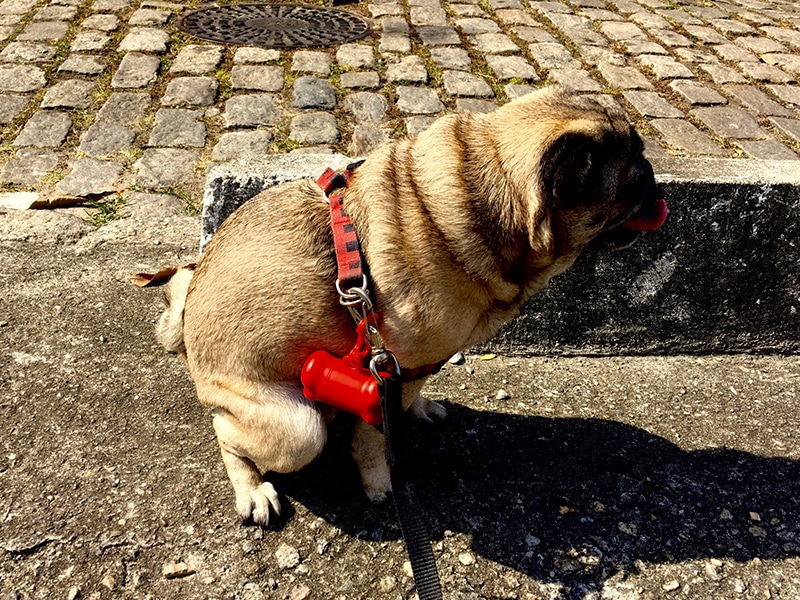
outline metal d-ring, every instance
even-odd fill
[[[371,358],[369,367],[371,373],[379,385],[384,385],[384,379],[380,374],[378,370],[379,366],[391,361],[394,368],[394,373],[399,376],[400,374],[400,367],[399,362],[395,355],[390,351],[384,349]]]

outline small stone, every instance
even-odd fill
[[[133,165],[139,171],[133,183],[146,188],[168,187],[186,181],[193,173],[193,164],[199,157],[197,151],[186,150],[173,148],[159,148],[145,150],[144,155]]]
[[[284,543],[282,543],[275,553],[278,568],[283,569],[291,569],[297,567],[301,561],[298,550]]]
[[[447,14],[441,6],[412,6],[410,10],[410,20],[413,26],[447,26]]]
[[[291,67],[291,71],[296,72],[309,72],[324,76],[330,75],[331,69],[331,56],[324,52],[299,50],[294,53]]]
[[[73,6],[59,6],[54,3],[41,9],[34,15],[34,21],[70,21],[74,19],[77,13],[77,8]]]
[[[110,14],[96,14],[90,16],[83,20],[80,26],[83,29],[87,29],[108,32],[116,30],[118,28],[120,21],[116,15]]]
[[[404,11],[402,5],[392,2],[385,2],[387,3],[373,4],[369,4],[368,7],[371,16],[376,19],[383,16],[395,16],[402,15]]]
[[[326,80],[308,76],[304,76],[297,79],[294,84],[292,106],[296,108],[317,108],[332,109],[336,107],[336,95],[333,86]]]
[[[796,81],[792,76],[777,67],[757,62],[740,62],[739,67],[744,74],[758,81],[762,81],[775,84],[782,83],[792,83]]]
[[[462,41],[453,27],[439,27],[417,27],[416,31],[423,41],[425,47],[452,45],[459,45]]]
[[[135,11],[128,20],[128,24],[131,26],[155,27],[164,25],[170,18],[170,11],[148,8],[140,8]]]
[[[70,50],[74,52],[95,51],[103,49],[106,44],[110,41],[110,37],[98,31],[85,31],[77,34],[70,45]]]
[[[353,69],[374,69],[376,64],[372,47],[360,44],[343,44],[338,49],[336,53],[336,62],[343,67]]]
[[[529,51],[535,62],[543,69],[570,68],[580,68],[580,64],[565,47],[557,43],[542,43],[540,44],[533,44],[529,47]]]
[[[404,113],[417,114],[430,114],[437,113],[444,110],[444,106],[436,94],[434,90],[426,88],[418,88],[406,86],[398,86],[397,91],[398,96],[397,105],[398,110]]]
[[[340,83],[342,87],[350,89],[355,88],[364,88],[373,89],[380,86],[380,79],[378,73],[374,71],[366,71],[364,72],[348,72],[340,74]]]
[[[411,44],[410,39],[407,34],[401,33],[383,33],[380,38],[379,50],[384,53],[388,52],[409,53],[411,52]]]
[[[5,62],[22,63],[39,63],[52,61],[56,55],[56,49],[50,44],[34,42],[11,42],[0,54],[0,60]]]
[[[693,81],[677,80],[669,84],[670,88],[677,92],[687,100],[691,105],[705,105],[726,104],[727,100],[717,92],[701,83]]]
[[[30,92],[43,88],[46,82],[44,71],[38,67],[8,64],[0,64],[0,92]]]
[[[752,537],[764,538],[767,537],[766,530],[759,526],[751,526],[748,530]]]
[[[465,369],[468,375],[473,375],[475,372],[475,368],[470,365],[465,365]]]
[[[250,127],[265,125],[275,125],[280,115],[280,110],[274,97],[269,94],[251,94],[236,96],[226,101],[223,115],[225,127],[235,127],[239,126]]]
[[[494,93],[488,83],[482,78],[476,75],[460,71],[445,71],[442,76],[444,87],[448,94],[456,96],[481,97],[493,97]]]
[[[335,116],[326,112],[316,112],[314,113],[304,113],[293,118],[290,125],[290,138],[308,144],[331,144],[338,143],[341,137]]]
[[[520,53],[520,49],[512,39],[506,35],[501,33],[484,33],[475,35],[472,39],[475,48],[478,52],[488,54]]]
[[[473,554],[467,552],[463,552],[458,555],[458,560],[462,565],[467,566],[474,564],[476,560]]]
[[[724,138],[745,139],[763,138],[767,137],[766,133],[752,116],[744,111],[729,107],[705,107],[691,110],[690,114],[697,118],[719,136]]]
[[[600,28],[603,34],[611,39],[616,41],[638,39],[642,40],[647,39],[647,35],[638,26],[633,23],[611,21],[607,21],[602,23]]]
[[[624,67],[606,63],[601,63],[597,66],[603,76],[612,88],[623,90],[636,89],[652,90],[653,87],[642,73],[631,67]]]
[[[523,58],[519,56],[491,55],[487,55],[486,60],[488,65],[499,79],[503,80],[514,79],[521,79],[535,81],[539,79],[535,69]]]
[[[67,596],[67,600],[76,600],[80,595],[80,590],[81,589],[76,586],[72,586],[69,590]]]
[[[343,103],[344,109],[353,114],[358,122],[380,123],[384,120],[388,106],[388,102],[383,95],[369,92],[358,92],[347,95]]]
[[[388,593],[392,591],[396,588],[398,583],[395,577],[391,576],[384,576],[379,582],[378,586],[380,591],[384,593]]]
[[[198,120],[203,116],[201,111],[184,109],[159,109],[155,116],[155,124],[148,141],[148,146],[173,147],[196,147],[201,148],[205,145],[206,135],[206,125]]]
[[[414,83],[426,83],[428,80],[428,74],[423,61],[421,57],[413,55],[401,58],[399,62],[389,65],[386,72],[387,80],[391,83],[395,83],[404,81]]]
[[[69,174],[56,185],[56,192],[69,196],[83,196],[98,195],[118,190],[118,177],[123,167],[113,162],[97,160],[93,158],[75,160],[71,165],[72,169]]]
[[[57,41],[62,39],[66,34],[68,30],[69,24],[63,21],[43,21],[29,23],[23,30],[23,32],[17,37],[17,41]]]
[[[694,78],[693,73],[685,66],[669,57],[658,55],[642,55],[637,57],[637,61],[651,69],[655,75],[657,79],[661,80],[679,78]]]
[[[89,156],[96,157],[105,155],[115,151],[123,150],[131,147],[135,137],[135,132],[129,128],[119,124],[103,120],[97,120],[81,137],[79,150],[86,153]]]
[[[713,80],[716,84],[737,83],[746,83],[746,80],[739,72],[732,68],[719,64],[701,64],[699,68],[707,73]]]
[[[525,542],[528,548],[532,548],[538,546],[541,542],[540,538],[537,537],[532,535],[526,535]]]
[[[723,509],[720,513],[719,518],[721,520],[732,520],[733,516],[731,512],[727,509]]]
[[[800,120],[781,117],[770,117],[769,121],[775,125],[779,130],[782,133],[796,143],[800,143]]]
[[[199,106],[210,106],[215,102],[219,87],[219,83],[217,79],[213,77],[179,77],[170,81],[161,100],[162,104],[170,106],[184,104]]]
[[[464,364],[465,360],[463,353],[459,352],[458,352],[452,356],[448,361],[450,364],[459,365]]]
[[[186,73],[198,75],[212,71],[217,67],[221,60],[223,48],[219,46],[205,45],[194,45],[190,44],[182,48],[176,57],[170,68],[170,73]]]
[[[272,134],[268,131],[259,130],[253,131],[226,133],[222,135],[212,151],[212,159],[216,161],[224,161],[255,156],[262,156],[268,153],[270,144],[272,140]]]
[[[6,124],[11,123],[18,114],[24,110],[30,100],[29,96],[15,95],[3,95],[3,102],[0,102],[0,124]]]
[[[650,30],[649,34],[662,44],[671,47],[690,47],[694,45],[693,42],[684,36],[677,33],[670,29],[671,30]]]
[[[84,75],[96,75],[102,73],[105,69],[106,65],[104,59],[100,57],[92,55],[70,55],[58,68],[58,72],[69,72],[78,73]]]
[[[289,595],[289,600],[305,600],[311,594],[311,590],[308,586],[304,584],[300,584],[292,589]]]
[[[113,92],[98,113],[96,120],[103,120],[113,122],[117,124],[129,126],[137,123],[145,118],[151,101],[150,95],[145,92]]]
[[[280,52],[274,49],[270,49],[250,47],[242,47],[237,49],[234,55],[234,64],[255,63],[263,63],[272,62],[280,60]]]
[[[511,398],[511,396],[506,390],[502,389],[500,389],[496,394],[495,398],[498,400],[507,400]]]
[[[430,51],[432,59],[439,68],[456,70],[471,71],[471,60],[467,51],[462,48],[431,48]]]
[[[170,38],[168,33],[160,29],[152,28],[145,28],[133,27],[121,42],[118,47],[118,52],[143,52],[164,53],[167,49],[167,44]]]
[[[403,573],[407,576],[405,577],[412,578],[413,576],[413,570],[410,561],[405,561],[402,566]]]
[[[59,154],[52,150],[33,148],[21,148],[13,159],[6,163],[0,172],[0,182],[28,186],[35,186],[44,177],[58,166]]]
[[[236,65],[231,70],[231,84],[234,89],[242,89],[277,92],[283,90],[284,84],[284,67],[276,66],[244,65]]]
[[[123,58],[117,70],[112,78],[111,85],[115,88],[141,88],[147,86],[155,81],[157,71],[160,65],[160,61],[158,57],[134,52],[128,52]]]
[[[582,69],[551,69],[548,74],[550,80],[576,92],[598,92],[602,91],[603,87],[600,83],[594,80],[588,72]]]
[[[196,572],[184,562],[180,562],[178,563],[172,563],[164,565],[162,572],[163,576],[168,579],[172,579],[184,577],[193,574]]]
[[[744,582],[740,579],[736,578],[731,582],[733,588],[736,593],[742,594],[748,589]]]
[[[681,118],[684,116],[682,111],[673,106],[655,92],[629,90],[622,93],[626,100],[628,100],[641,115],[648,117],[675,118]]]
[[[71,79],[56,83],[48,90],[43,99],[41,105],[42,108],[58,108],[62,107],[71,108],[88,108],[92,102],[91,94],[95,88],[95,84],[91,82],[77,79]]]
[[[672,580],[668,582],[667,582],[662,585],[662,588],[664,591],[671,592],[678,590],[680,586],[679,582],[676,580]]]
[[[638,535],[638,529],[636,525],[632,523],[619,522],[617,526],[618,530],[630,536],[634,536]]]
[[[28,121],[12,144],[16,146],[57,147],[63,143],[69,130],[72,126],[72,120],[69,115],[63,112],[51,111],[37,111]]]
[[[466,35],[475,35],[483,33],[500,33],[501,31],[500,27],[495,22],[490,19],[484,18],[463,18],[455,21],[456,26]]]

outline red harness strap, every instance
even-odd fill
[[[363,161],[349,164],[344,172],[339,173],[329,168],[317,179],[317,183],[328,198],[331,213],[332,225],[338,270],[338,279],[341,289],[345,290],[351,287],[356,287],[362,284],[364,272],[362,265],[360,246],[355,228],[345,210],[343,204],[346,188],[349,184],[354,169],[358,167]]]
[[[349,184],[354,170],[365,161],[361,160],[350,164],[341,173],[328,168],[316,181],[328,199],[331,213],[331,219],[337,262],[339,287],[343,290],[363,285],[365,270],[360,249],[360,245],[355,227],[343,206],[346,188]],[[411,369],[401,368],[401,377],[404,382],[411,382],[437,373],[447,361]]]

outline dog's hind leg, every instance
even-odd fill
[[[225,466],[236,496],[236,510],[242,518],[264,526],[268,525],[272,514],[280,514],[280,504],[276,490],[271,483],[262,479],[262,472],[289,473],[300,469],[312,461],[323,449],[326,439],[326,428],[323,418],[314,406],[302,396],[301,391],[295,386],[275,384],[254,384],[238,386],[218,381],[208,385],[198,385],[198,395],[202,402],[214,406],[213,423]]]

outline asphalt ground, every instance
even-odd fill
[[[131,217],[96,229],[73,214],[55,211],[4,211],[0,213],[0,521],[0,599],[65,598],[273,598],[394,599],[415,597],[393,511],[371,506],[364,497],[348,454],[348,418],[336,419],[327,452],[303,472],[275,479],[287,507],[282,524],[272,531],[241,525],[206,410],[197,403],[185,365],[158,347],[152,331],[160,310],[160,289],[138,289],[129,282],[130,274],[192,259],[200,223],[196,217]],[[467,356],[464,365],[450,364],[431,381],[426,393],[446,406],[450,417],[437,427],[415,427],[411,441],[417,477],[446,598],[644,599],[649,598],[800,598],[800,416],[796,408],[800,367],[797,356],[727,356],[625,357]]]

